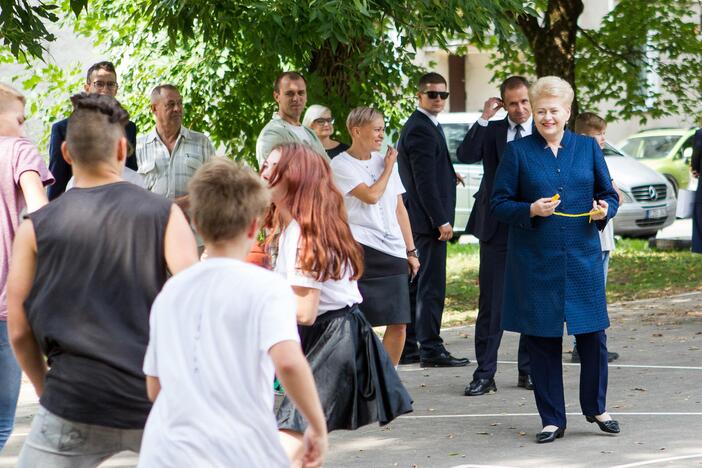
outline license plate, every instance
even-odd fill
[[[662,218],[666,217],[667,213],[666,212],[666,208],[653,208],[655,209],[650,209],[646,210],[645,219],[651,219]]]

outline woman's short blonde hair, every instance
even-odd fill
[[[360,127],[372,122],[379,118],[384,119],[384,115],[379,111],[370,107],[355,107],[349,114],[346,121],[346,126],[350,135],[351,133],[351,128]]]
[[[570,108],[574,98],[574,91],[570,84],[565,80],[556,76],[545,76],[538,79],[529,89],[529,98],[532,105],[540,98],[548,97],[561,98],[565,105],[564,107]]]
[[[302,124],[307,127],[310,127],[314,121],[319,118],[325,113],[328,112],[331,116],[331,111],[329,108],[322,105],[314,104],[309,107],[306,112],[303,119]]]
[[[23,104],[25,104],[25,98],[22,93],[10,86],[0,83],[0,112],[5,112],[9,102],[16,100],[20,101]]]

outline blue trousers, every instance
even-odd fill
[[[13,431],[16,407],[20,389],[21,381],[21,370],[16,361],[8,339],[7,324],[6,320],[0,320],[0,452]]]
[[[554,425],[562,428],[566,428],[566,418],[562,369],[562,337],[540,337],[528,335],[527,340],[527,349],[530,357],[531,371],[537,408],[541,417],[543,426]],[[594,416],[606,412],[606,394],[608,378],[608,371],[606,333],[602,330],[597,332],[575,335],[576,343],[581,361],[580,384],[580,405],[584,416]]]

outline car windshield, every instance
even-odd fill
[[[602,149],[604,156],[608,157],[613,156],[618,156],[622,157],[624,156],[621,151],[620,151],[608,143],[605,143],[605,147]]]
[[[463,140],[470,127],[470,125],[466,123],[442,123],[441,126],[446,137],[448,150],[453,163],[460,163],[457,158],[456,153],[458,147]]]
[[[675,145],[681,139],[680,135],[659,135],[657,136],[647,136],[627,139],[625,143],[622,145],[622,149],[625,153],[629,154],[638,159],[659,159],[664,158],[668,155]]]

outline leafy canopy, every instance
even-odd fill
[[[277,0],[98,0],[90,2],[88,11],[76,21],[71,17],[64,21],[63,27],[74,24],[78,32],[98,39],[103,56],[117,63],[120,86],[119,97],[135,117],[141,132],[154,126],[149,113],[147,96],[153,85],[168,82],[179,86],[186,103],[185,116],[189,127],[207,132],[233,156],[251,160],[256,136],[275,110],[271,87],[275,77],[282,70],[300,70],[308,80],[308,104],[319,103],[330,107],[340,123],[350,109],[359,105],[372,105],[385,113],[389,130],[397,130],[415,104],[415,81],[422,70],[412,62],[419,48],[430,45],[449,48],[448,37],[485,44],[489,35],[507,38],[512,25],[499,13],[506,8],[520,8],[521,0]],[[66,95],[71,92],[65,87],[53,87],[53,93]],[[79,89],[80,78],[76,77],[73,90]],[[66,12],[70,5],[64,0],[63,8]]]
[[[513,47],[501,47],[493,53],[492,67],[498,80],[514,73],[535,76],[537,69],[549,69],[538,62],[540,58],[536,48],[550,50],[551,74],[567,75],[558,71],[574,65],[574,77],[580,110],[593,110],[606,105],[609,109],[605,117],[609,120],[638,118],[643,125],[648,119],[682,114],[699,116],[702,112],[700,105],[702,86],[702,42],[700,34],[700,18],[693,13],[698,2],[687,0],[620,0],[602,20],[598,28],[590,29],[576,26],[573,57],[561,57],[569,63],[559,63],[555,58],[564,47],[556,42],[564,37],[550,38],[547,30],[541,36],[549,39],[534,43],[530,42],[523,28],[518,28],[508,42]],[[505,17],[514,18],[515,24],[534,21],[544,30],[558,24],[562,11],[576,10],[584,5],[582,0],[537,0],[534,5],[537,20],[518,21],[519,12],[505,12]]]

